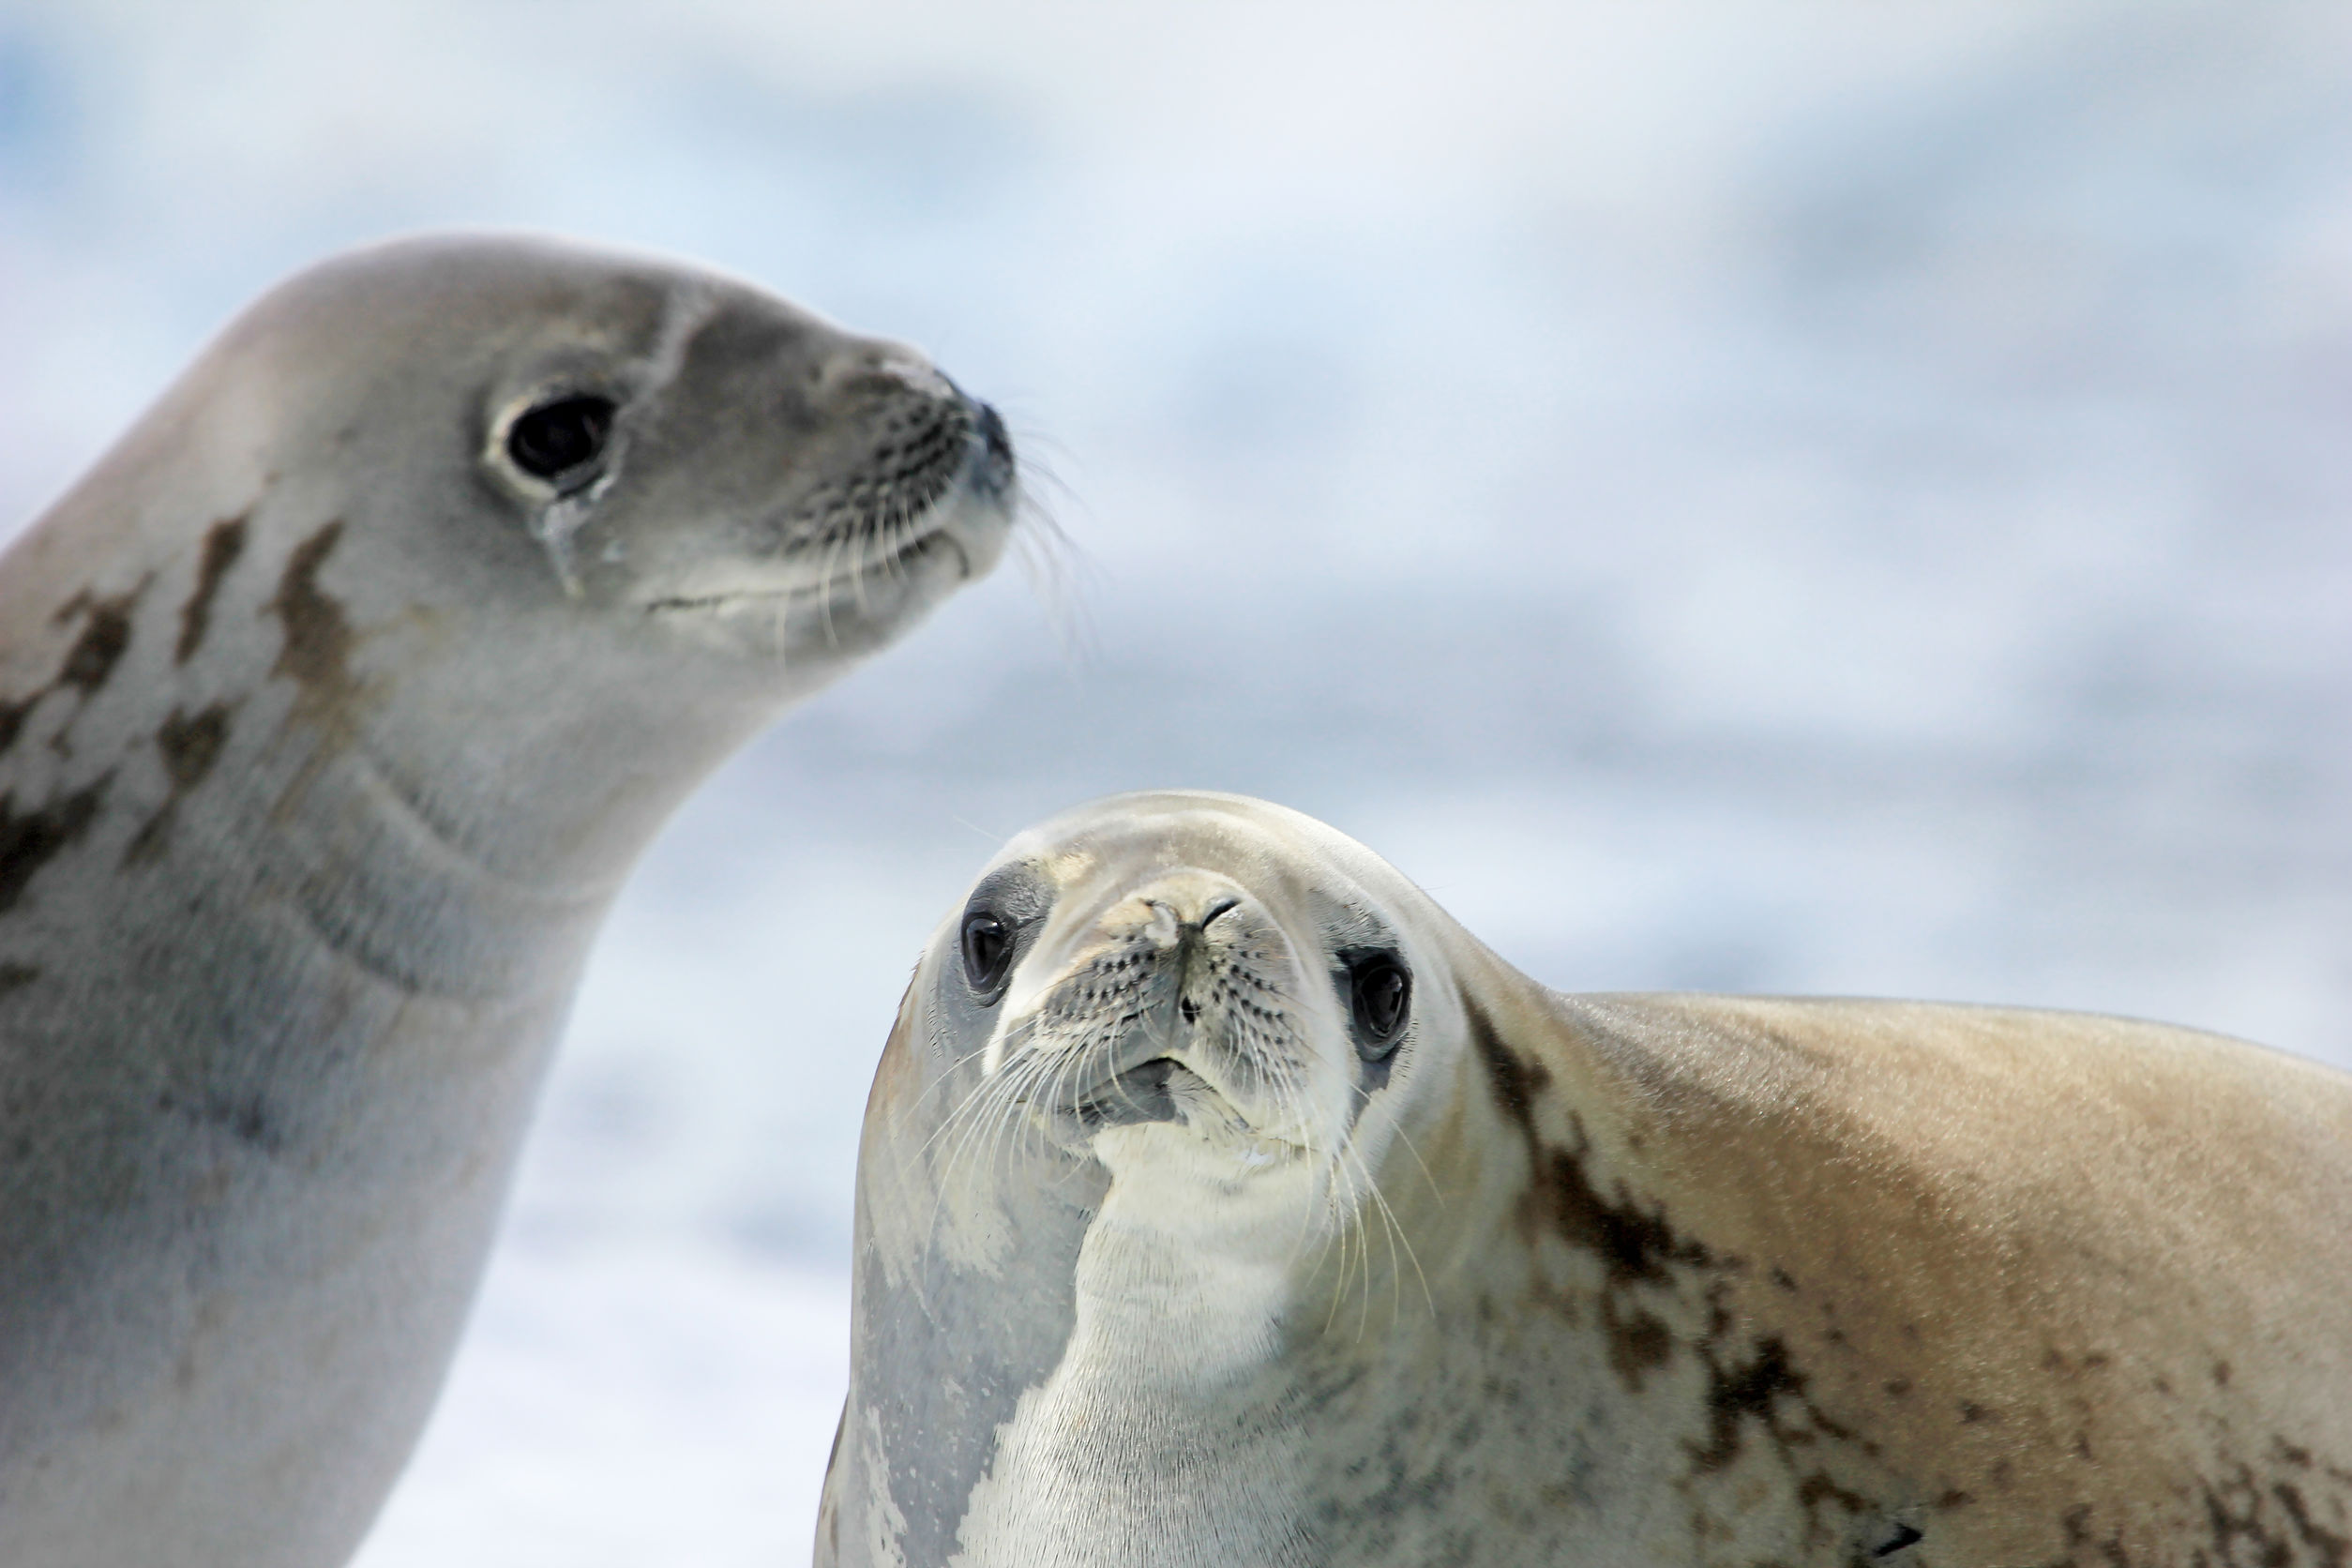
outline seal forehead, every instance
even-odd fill
[[[1249,797],[1208,792],[1148,792],[1110,796],[1069,810],[1011,840],[991,869],[1028,862],[1066,894],[1093,883],[1131,880],[1183,866],[1233,877],[1259,897],[1304,905],[1318,894],[1350,906],[1418,897],[1408,882],[1378,857],[1350,838],[1300,813]]]

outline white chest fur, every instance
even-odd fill
[[[989,1476],[973,1491],[956,1562],[973,1568],[1200,1568],[1246,1562],[1270,1568],[1308,1561],[1296,1489],[1304,1439],[1287,1408],[1288,1380],[1278,1367],[1278,1345],[1300,1250],[1316,1247],[1304,1171],[1251,1169],[1177,1125],[1154,1124],[1106,1130],[1096,1147],[1113,1179],[1077,1264],[1076,1323],[1064,1355],[1048,1380],[1025,1394],[1001,1435]]]

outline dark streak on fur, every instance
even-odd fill
[[[1643,1204],[1622,1179],[1604,1186],[1593,1178],[1594,1142],[1575,1108],[1564,1111],[1570,1144],[1547,1146],[1538,1131],[1533,1103],[1552,1082],[1546,1068],[1512,1052],[1474,998],[1460,998],[1470,1039],[1487,1071],[1497,1102],[1528,1140],[1531,1176],[1522,1217],[1598,1259],[1605,1270],[1598,1311],[1611,1365],[1631,1391],[1638,1392],[1644,1375],[1686,1349],[1697,1357],[1707,1377],[1700,1410],[1704,1440],[1686,1443],[1692,1478],[1730,1468],[1755,1432],[1767,1440],[1786,1470],[1815,1543],[1834,1544],[1856,1563],[1865,1563],[1923,1539],[1917,1528],[1895,1519],[1885,1503],[1844,1484],[1822,1462],[1821,1444],[1833,1442],[1875,1462],[1877,1447],[1830,1417],[1808,1397],[1808,1381],[1782,1336],[1766,1334],[1736,1351],[1737,1323],[1726,1302],[1741,1262],[1676,1230],[1663,1206]],[[1710,1278],[1711,1326],[1696,1345],[1679,1341],[1668,1325],[1641,1303],[1639,1292]],[[1787,1272],[1771,1267],[1764,1275],[1784,1293],[1802,1293]]]
[[[208,775],[218,759],[228,735],[229,706],[217,701],[191,716],[175,709],[159,730],[157,738],[175,796],[196,787]]]
[[[39,808],[21,813],[16,810],[13,792],[0,794],[0,913],[15,908],[35,874],[53,856],[82,837],[96,814],[113,774],[110,771],[77,792],[44,803]]]
[[[1693,1449],[1694,1466],[1702,1472],[1725,1468],[1736,1457],[1741,1446],[1741,1426],[1752,1418],[1776,1438],[1782,1438],[1775,1404],[1782,1398],[1803,1399],[1806,1380],[1789,1363],[1785,1344],[1776,1335],[1758,1342],[1754,1358],[1746,1365],[1729,1368],[1709,1356],[1710,1385],[1705,1400],[1710,1434],[1706,1447]]]
[[[0,755],[9,750],[20,737],[25,721],[45,697],[58,690],[71,687],[84,703],[107,684],[130,644],[133,633],[132,612],[151,580],[143,579],[127,593],[102,599],[86,591],[75,594],[53,613],[51,623],[61,626],[82,616],[84,626],[48,684],[20,697],[0,701]],[[52,746],[62,752],[67,750],[63,730],[52,737]]]
[[[80,611],[86,614],[83,631],[68,653],[52,686],[74,686],[87,696],[103,687],[130,644],[132,629],[131,611],[145,586],[143,582],[127,594],[104,600],[80,595],[58,612],[61,621]]]
[[[2314,1519],[2299,1487],[2283,1481],[2273,1484],[2272,1493],[2287,1515],[2299,1536],[2318,1554],[2317,1560],[2328,1568],[2345,1568],[2352,1563],[2352,1537],[2325,1529]]]
[[[172,792],[137,833],[124,852],[122,864],[127,867],[152,862],[167,849],[180,799],[203,782],[216,763],[228,737],[231,708],[217,701],[192,716],[176,709],[165,720],[156,737]]]
[[[321,589],[316,577],[339,541],[344,525],[339,520],[327,523],[294,550],[282,574],[275,596],[264,608],[279,616],[284,628],[284,641],[271,673],[291,675],[309,695],[314,703],[331,710],[356,687],[347,667],[354,636],[339,602]]]
[[[352,653],[359,641],[339,601],[321,587],[318,574],[339,542],[345,524],[340,520],[325,523],[294,550],[263,613],[275,613],[283,626],[283,640],[271,673],[291,676],[298,687],[286,722],[307,724],[318,733],[316,744],[279,807],[286,810],[331,757],[354,742],[370,686],[351,671]]]
[[[45,693],[44,689],[23,698],[0,702],[0,755],[12,748],[22,730],[24,720]]]
[[[1678,1236],[1661,1210],[1644,1211],[1621,1181],[1606,1195],[1594,1184],[1588,1169],[1593,1144],[1576,1111],[1567,1113],[1574,1147],[1546,1146],[1536,1126],[1532,1102],[1549,1087],[1550,1074],[1541,1063],[1523,1061],[1501,1041],[1485,1011],[1466,994],[1461,1000],[1472,1043],[1487,1069],[1498,1103],[1518,1126],[1530,1149],[1530,1180],[1522,1213],[1530,1227],[1545,1226],[1562,1241],[1595,1257],[1606,1270],[1599,1317],[1609,1340],[1609,1363],[1630,1389],[1637,1390],[1644,1374],[1669,1362],[1676,1345],[1666,1323],[1633,1298],[1631,1287],[1666,1285],[1672,1265],[1706,1270],[1718,1263],[1708,1248],[1695,1240]]]
[[[1572,1111],[1569,1122],[1579,1141],[1575,1149],[1554,1149],[1550,1156],[1549,1183],[1545,1184],[1553,1224],[1564,1239],[1595,1254],[1604,1261],[1613,1281],[1665,1282],[1668,1263],[1709,1268],[1714,1260],[1703,1244],[1677,1237],[1661,1212],[1643,1213],[1621,1180],[1612,1199],[1601,1194],[1587,1175],[1586,1161],[1592,1149],[1579,1119]]]
[[[1528,1138],[1532,1165],[1530,1203],[1534,1215],[1548,1220],[1563,1240],[1600,1258],[1612,1282],[1664,1283],[1669,1263],[1707,1268],[1716,1261],[1702,1244],[1677,1236],[1662,1212],[1644,1212],[1621,1180],[1610,1197],[1594,1185],[1585,1168],[1592,1144],[1575,1110],[1567,1116],[1577,1143],[1573,1148],[1545,1148],[1534,1123],[1532,1102],[1550,1083],[1549,1073],[1539,1063],[1523,1062],[1501,1043],[1485,1011],[1466,996],[1462,1002],[1474,1045],[1488,1068],[1498,1101]]]
[[[181,610],[181,628],[174,651],[174,662],[184,666],[201,645],[207,630],[213,603],[225,576],[240,557],[246,544],[248,516],[242,515],[217,522],[207,531],[195,589]]]

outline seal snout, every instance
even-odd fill
[[[965,400],[973,418],[972,447],[967,468],[972,487],[989,497],[1001,497],[1012,489],[1018,472],[1014,448],[1003,418],[992,405],[979,400]]]
[[[1271,913],[1230,877],[1186,867],[1163,873],[1117,899],[1095,919],[1090,933],[1034,1013],[1031,1048],[1057,1058],[1054,1078],[1067,1086],[1063,1105],[1085,1128],[1138,1121],[1188,1121],[1205,1094],[1222,1106],[1214,1119],[1271,1129],[1293,1120],[1297,1087],[1307,1072],[1306,1025],[1297,997],[1304,981],[1291,943]]]
[[[969,577],[974,540],[961,535],[1000,532],[1009,514],[1007,503],[1017,480],[1017,462],[1009,433],[995,408],[966,394],[954,381],[912,350],[885,343],[861,343],[841,350],[819,375],[818,416],[837,422],[848,437],[835,470],[802,499],[793,544],[802,549],[895,557],[921,550],[944,534],[963,551]]]

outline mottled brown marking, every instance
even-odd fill
[[[283,626],[283,641],[271,673],[292,677],[298,688],[286,722],[306,724],[318,732],[318,741],[279,804],[280,813],[290,809],[330,759],[354,740],[369,687],[350,669],[352,653],[358,640],[339,602],[318,584],[319,572],[339,539],[344,524],[338,520],[325,524],[294,550],[264,612],[277,614]]]
[[[1531,1179],[1528,1199],[1530,1214],[1545,1220],[1563,1240],[1600,1258],[1613,1281],[1663,1282],[1669,1262],[1705,1266],[1713,1261],[1704,1245],[1677,1237],[1661,1212],[1643,1212],[1621,1180],[1610,1196],[1596,1187],[1585,1169],[1592,1144],[1573,1110],[1568,1118],[1578,1141],[1574,1148],[1546,1148],[1534,1123],[1533,1102],[1549,1086],[1549,1074],[1543,1064],[1523,1060],[1500,1040],[1485,1010],[1466,995],[1461,999],[1474,1046],[1486,1066],[1499,1106],[1517,1123],[1530,1149]]]
[[[145,585],[111,599],[98,599],[80,595],[67,609],[85,613],[83,627],[57,672],[53,686],[77,687],[86,696],[103,687],[130,644],[132,630],[131,612]]]
[[[1532,1148],[1541,1148],[1541,1139],[1533,1122],[1534,1099],[1549,1085],[1549,1072],[1542,1063],[1524,1061],[1502,1043],[1485,1011],[1465,993],[1460,997],[1472,1042],[1487,1070],[1498,1104],[1519,1127]]]
[[[0,998],[38,982],[43,972],[39,966],[11,960],[0,962]]]
[[[1645,1212],[1621,1181],[1605,1195],[1586,1170],[1593,1148],[1580,1118],[1572,1109],[1567,1119],[1576,1142],[1574,1148],[1547,1146],[1535,1124],[1534,1101],[1550,1086],[1550,1073],[1542,1063],[1524,1060],[1500,1039],[1485,1009],[1465,994],[1460,999],[1474,1047],[1486,1067],[1496,1101],[1519,1128],[1529,1150],[1530,1181],[1520,1213],[1530,1230],[1548,1229],[1567,1244],[1598,1259],[1606,1270],[1599,1312],[1612,1367],[1631,1390],[1638,1392],[1644,1374],[1670,1361],[1677,1343],[1666,1323],[1634,1299],[1631,1286],[1667,1284],[1669,1265],[1706,1267],[1714,1261],[1704,1245],[1677,1236],[1662,1211]]]
[[[111,772],[73,793],[46,802],[38,808],[24,812],[16,811],[13,791],[0,794],[0,913],[14,909],[31,880],[53,856],[81,837],[95,816],[113,776]]]
[[[1705,1401],[1710,1435],[1705,1446],[1692,1449],[1695,1467],[1701,1472],[1722,1469],[1736,1457],[1741,1446],[1743,1424],[1752,1419],[1773,1434],[1779,1429],[1774,1404],[1783,1397],[1802,1399],[1807,1383],[1789,1361],[1785,1344],[1775,1335],[1758,1341],[1754,1358],[1744,1365],[1727,1368],[1710,1359],[1710,1385]]]
[[[217,522],[207,531],[194,591],[181,610],[181,626],[174,651],[174,663],[185,665],[201,645],[208,628],[213,603],[226,575],[240,557],[246,545],[248,516],[242,515]]]
[[[1824,1472],[1815,1471],[1804,1477],[1798,1487],[1798,1500],[1810,1517],[1825,1503],[1835,1503],[1850,1515],[1859,1515],[1874,1510],[1871,1500],[1860,1494],[1838,1485]],[[1818,1522],[1816,1517],[1812,1523],[1817,1530]]]
[[[228,736],[229,705],[217,701],[191,716],[175,709],[159,730],[157,740],[175,792],[189,790],[201,783],[214,766]]]
[[[2278,1482],[2272,1487],[2273,1495],[2286,1513],[2298,1535],[2318,1554],[2318,1560],[2328,1568],[2345,1568],[2352,1563],[2352,1538],[2327,1529],[2313,1517],[2300,1489],[2289,1482]]]
[[[289,675],[321,701],[338,701],[351,692],[355,685],[347,667],[354,636],[339,603],[318,585],[318,572],[339,540],[344,524],[338,520],[329,522],[296,548],[289,559],[273,598],[264,608],[279,616],[284,628],[284,641],[271,673]]]
[[[123,866],[146,865],[160,856],[168,847],[180,799],[203,782],[216,763],[228,737],[231,706],[217,701],[192,716],[176,709],[165,720],[156,738],[170,784],[170,794],[135,835],[124,852]]]
[[[1602,1298],[1602,1324],[1609,1339],[1609,1357],[1612,1367],[1632,1390],[1638,1391],[1643,1375],[1669,1361],[1674,1348],[1671,1333],[1664,1321],[1637,1304],[1621,1308],[1615,1291],[1605,1291]]]
[[[2262,1497],[2250,1471],[2241,1465],[2237,1474],[2216,1485],[2209,1482],[2202,1490],[2212,1547],[2222,1563],[2251,1561],[2268,1568],[2285,1568],[2297,1560],[2291,1543],[2269,1526],[2263,1516]],[[2241,1554],[2238,1548],[2241,1540],[2251,1550]]]
[[[1554,1149],[1542,1169],[1548,1178],[1532,1195],[1547,1205],[1552,1225],[1562,1239],[1601,1258],[1613,1279],[1663,1282],[1669,1262],[1704,1267],[1711,1260],[1704,1245],[1677,1237],[1661,1212],[1644,1213],[1621,1181],[1612,1198],[1605,1195],[1591,1182],[1585,1166],[1591,1148],[1587,1138],[1576,1150]]]
[[[0,702],[0,755],[12,748],[22,731],[23,722],[44,694],[45,690],[23,698]]]

